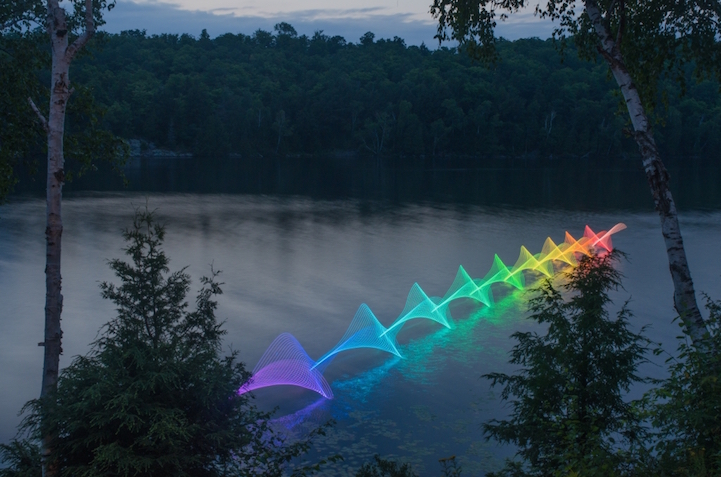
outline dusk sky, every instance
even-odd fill
[[[377,38],[401,37],[409,44],[419,45],[423,42],[432,49],[438,45],[433,37],[437,28],[429,12],[430,0],[307,0],[301,1],[285,0],[118,0],[116,8],[106,15],[107,24],[102,29],[111,32],[133,29],[147,30],[148,34],[171,33],[189,33],[197,37],[204,28],[213,37],[227,32],[251,34],[259,28],[270,31],[277,22],[289,22],[301,34],[311,35],[319,29],[329,36],[339,35],[351,42],[357,42],[361,35],[368,31],[375,33]],[[511,21],[499,24],[496,35],[511,39],[533,37],[548,38],[552,30],[552,23],[534,17],[532,11],[514,15]]]

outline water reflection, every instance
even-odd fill
[[[221,159],[133,158],[126,169],[129,187],[124,187],[121,178],[109,171],[89,174],[66,186],[66,194],[87,191],[127,191],[246,194],[282,196],[302,196],[324,200],[359,199],[362,213],[377,213],[401,203],[436,203],[458,208],[481,205],[496,207],[545,208],[598,211],[605,210],[650,210],[652,202],[640,161],[636,158],[608,158],[591,161],[582,159],[445,158],[437,160],[435,169],[424,168],[421,160],[410,158],[385,158],[379,167],[377,161],[364,158],[315,158],[229,158]],[[671,186],[681,209],[716,210],[721,207],[721,167],[714,161],[703,158],[665,158],[671,177]],[[24,177],[19,187],[19,193],[44,194],[44,179],[41,172],[34,178]]]
[[[129,225],[135,207],[149,205],[167,227],[166,249],[174,270],[186,265],[195,282],[213,266],[223,270],[224,294],[220,297],[219,316],[226,320],[227,343],[240,350],[241,359],[252,368],[270,342],[281,332],[292,332],[314,359],[336,344],[360,304],[366,302],[385,326],[401,312],[409,287],[416,281],[430,295],[443,295],[461,264],[473,276],[482,276],[490,267],[494,253],[513,263],[522,244],[537,253],[547,236],[562,242],[564,230],[580,236],[586,223],[599,230],[623,221],[629,228],[614,237],[614,245],[630,254],[631,261],[622,265],[626,288],[615,295],[618,303],[630,297],[636,325],[651,324],[650,337],[673,347],[678,330],[672,321],[671,285],[663,243],[642,173],[633,167],[594,172],[593,167],[507,168],[468,171],[376,170],[339,162],[328,170],[304,169],[304,159],[261,165],[230,163],[225,173],[185,161],[174,165],[142,163],[128,173],[132,191],[113,191],[112,179],[105,179],[106,192],[81,191],[92,182],[75,182],[64,204],[65,226],[63,265],[65,353],[60,362],[66,365],[74,355],[85,353],[101,325],[114,315],[113,307],[99,297],[98,282],[113,279],[106,260],[122,256],[120,230]],[[267,410],[280,405],[279,423],[294,432],[333,416],[340,422],[319,445],[318,454],[341,453],[347,459],[336,471],[344,476],[377,453],[410,459],[419,472],[437,472],[437,459],[456,453],[469,476],[490,468],[503,452],[480,439],[479,423],[503,411],[479,374],[505,369],[511,332],[528,328],[522,293],[506,292],[491,309],[464,302],[453,306],[454,328],[450,330],[418,319],[398,336],[405,360],[366,350],[339,355],[325,373],[337,397],[332,401],[319,400],[315,393],[287,386],[256,391],[256,401]],[[44,288],[44,202],[22,194],[0,209],[0,387],[11,391],[0,394],[0,442],[12,437],[21,405],[39,392]],[[721,194],[717,169],[675,171],[684,237],[697,290],[719,297]],[[642,372],[657,373],[659,369],[651,365]]]

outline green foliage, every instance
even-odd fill
[[[42,1],[34,0],[5,0],[0,5],[0,30],[3,34],[14,33],[19,33],[32,28],[43,15],[46,11]]]
[[[356,477],[418,477],[409,463],[398,464],[398,462],[380,458],[378,455],[374,455],[374,463],[366,463],[360,468],[356,474]]]
[[[42,114],[47,118],[48,89],[41,86],[47,77],[50,65],[50,58],[47,47],[48,40],[44,25],[47,16],[44,2],[33,0],[10,0],[0,5],[0,98],[0,114],[3,119],[0,123],[0,204],[17,182],[16,170],[19,165],[24,165],[32,171],[38,166],[38,158],[45,150],[45,134],[36,114],[32,109],[28,99],[32,98]],[[73,175],[96,169],[98,161],[106,161],[119,173],[130,151],[125,142],[110,132],[102,120],[106,110],[94,101],[91,90],[73,82],[74,93],[68,105],[65,137],[66,179],[71,180]],[[77,0],[72,3],[69,18],[71,41],[79,34],[84,22],[84,1]],[[103,0],[93,2],[96,25],[103,25],[103,11],[113,9],[115,2]]]
[[[586,63],[569,54],[561,64],[551,40],[499,41],[496,46],[503,59],[490,69],[473,63],[467,56],[447,47],[432,51],[424,47],[408,46],[399,38],[380,40],[369,32],[356,44],[318,33],[310,37],[294,34],[292,26],[280,24],[273,33],[259,30],[252,35],[226,34],[213,39],[179,35],[148,35],[142,31],[127,31],[117,35],[103,34],[93,57],[78,60],[73,78],[92,88],[97,101],[109,110],[103,122],[118,136],[143,140],[162,148],[212,157],[234,153],[249,157],[278,153],[309,154],[349,151],[402,156],[443,155],[500,156],[547,155],[603,156],[635,153],[637,147],[622,134],[625,119],[615,114],[619,103],[605,65]],[[689,89],[686,103],[672,101],[662,112],[670,124],[657,130],[658,141],[669,154],[715,154],[721,150],[721,104],[716,83],[709,81]],[[680,88],[668,82],[670,98],[676,98]],[[693,68],[686,67],[686,74],[690,80]],[[283,110],[283,125],[278,119]]]
[[[106,113],[105,108],[96,102],[90,89],[82,85],[74,85],[75,91],[68,105],[66,120],[66,134],[64,139],[66,163],[65,168],[67,182],[72,181],[74,176],[81,176],[90,171],[97,170],[100,162],[107,163],[118,175],[123,176],[123,168],[129,156],[129,146],[126,141],[111,132],[104,124],[103,118]]]
[[[0,477],[42,477],[42,472],[40,464],[41,457],[39,447],[32,441],[24,439],[13,440],[8,444],[0,444],[0,462],[4,462],[7,466],[0,469]]]
[[[25,422],[26,429],[55,437],[51,459],[64,476],[161,476],[280,475],[294,458],[307,452],[315,435],[323,433],[325,427],[318,428],[301,441],[288,442],[269,426],[269,413],[260,412],[252,405],[247,394],[238,395],[237,390],[251,376],[236,359],[237,352],[221,357],[223,331],[215,316],[217,305],[213,298],[222,292],[215,273],[201,279],[202,287],[195,300],[195,309],[190,312],[186,300],[191,278],[182,270],[171,273],[162,246],[164,231],[147,211],[136,215],[133,227],[124,233],[129,261],[113,260],[109,264],[120,281],[119,285],[102,283],[102,295],[116,305],[118,315],[105,326],[88,355],[75,358],[60,376],[57,392],[30,405],[30,413]],[[294,475],[312,473],[320,468],[320,464],[296,468]]]
[[[625,304],[612,320],[606,308],[611,304],[608,292],[621,286],[621,276],[613,267],[620,254],[615,251],[605,255],[584,257],[577,268],[567,274],[568,281],[562,288],[571,295],[567,299],[547,280],[536,292],[529,305],[533,320],[548,328],[544,335],[534,332],[516,332],[513,336],[517,342],[512,351],[510,363],[521,367],[516,374],[493,373],[484,375],[494,385],[502,385],[501,399],[510,402],[512,408],[510,420],[490,420],[482,426],[488,437],[517,447],[520,461],[509,462],[501,475],[614,475],[624,475],[640,462],[644,434],[639,413],[623,396],[632,384],[639,381],[636,370],[644,355],[646,340],[629,330],[628,320],[631,315]]]
[[[654,449],[657,453],[660,470],[670,475],[706,476],[719,475],[721,470],[721,356],[716,352],[703,352],[692,346],[684,334],[680,343],[677,356],[668,359],[670,377],[655,383],[659,386],[645,396],[650,418],[658,432]],[[709,311],[707,326],[710,332],[709,341],[710,348],[714,350],[721,349],[721,302],[707,298],[706,306]]]
[[[366,463],[356,472],[356,477],[417,477],[410,464],[406,463],[399,464],[398,462],[381,458],[375,454],[373,463]],[[441,465],[441,475],[444,477],[460,477],[462,470],[456,461],[454,456],[438,460]]]
[[[571,37],[582,58],[598,60],[600,40],[586,12],[587,7],[597,8],[625,60],[625,66],[632,76],[646,108],[651,111],[657,102],[659,85],[664,91],[670,83],[659,83],[665,76],[685,89],[688,72],[687,66],[692,65],[696,80],[708,77],[721,78],[721,46],[719,42],[721,9],[716,1],[693,0],[678,2],[665,0],[550,0],[538,4],[525,0],[434,0],[430,13],[438,20],[437,39],[442,40],[455,39],[476,58],[495,61],[498,57],[497,42],[494,31],[498,21],[503,21],[521,9],[535,6],[537,15],[557,23],[553,35],[563,50],[567,45],[567,38]]]
[[[17,32],[8,28],[4,33],[0,28],[0,103],[0,115],[3,119],[0,123],[0,204],[18,181],[13,169],[23,162],[32,168],[36,165],[29,158],[31,153],[41,151],[42,143],[42,129],[28,102],[27,97],[39,97],[41,90],[37,74],[48,55],[42,51],[38,34]],[[4,22],[0,14],[0,25]]]

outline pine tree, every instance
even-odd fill
[[[486,437],[517,446],[519,460],[507,462],[503,475],[622,475],[638,464],[644,436],[640,414],[623,397],[632,384],[641,380],[635,373],[644,356],[647,342],[643,336],[630,331],[628,319],[631,315],[625,304],[613,320],[606,309],[611,302],[608,292],[621,286],[621,276],[613,266],[619,255],[616,251],[605,255],[586,257],[567,276],[568,282],[561,288],[570,293],[568,299],[548,280],[537,290],[529,305],[533,320],[548,327],[545,334],[534,332],[517,332],[513,336],[517,342],[511,352],[510,363],[522,367],[516,374],[493,373],[484,375],[494,385],[502,385],[501,399],[510,402],[512,410],[509,420],[490,420],[483,425]]]
[[[165,230],[155,222],[152,214],[146,211],[137,214],[132,228],[124,232],[130,262],[111,260],[110,265],[120,281],[119,285],[105,283],[101,284],[102,296],[116,304],[117,316],[104,327],[88,355],[76,358],[61,374],[56,392],[31,403],[25,426],[41,435],[56,435],[49,464],[65,476],[141,476],[205,477],[232,475],[280,475],[292,460],[308,451],[314,436],[323,432],[324,426],[315,430],[303,440],[289,443],[269,425],[269,414],[259,411],[251,402],[247,394],[239,395],[237,391],[250,375],[236,358],[236,351],[225,357],[221,355],[223,330],[215,315],[217,304],[214,297],[222,292],[215,272],[201,279],[202,287],[197,296],[194,310],[190,311],[186,300],[191,280],[184,269],[170,273],[169,260],[161,248]],[[297,468],[297,473],[310,472],[315,468]]]

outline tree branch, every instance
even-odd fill
[[[0,23],[0,31],[5,31],[3,30],[15,28],[20,26],[23,24],[28,25],[33,22],[36,22],[37,20],[32,14],[24,13],[18,18],[11,20],[7,21],[4,23]]]
[[[617,0],[613,0],[607,10],[609,15],[612,13],[617,3]]]
[[[65,57],[68,62],[72,62],[75,56],[87,43],[95,33],[95,23],[93,17],[92,0],[85,0],[85,31],[70,45],[66,51]]]
[[[603,23],[603,17],[599,7],[595,0],[585,0],[584,3],[586,12],[591,20],[595,31],[600,40],[602,49],[610,55],[614,50],[615,45],[608,28]]]
[[[619,25],[616,37],[616,42],[615,40],[616,47],[620,48],[621,42],[625,33],[626,25],[626,13],[625,4],[624,0],[619,1]]]
[[[43,128],[47,133],[49,130],[48,121],[40,111],[33,101],[31,97],[28,97],[28,101],[31,107],[38,117]]]
[[[606,12],[606,18],[605,27],[609,30],[610,30],[611,24],[611,20],[613,12],[616,7],[618,0],[612,0],[612,1]]]
[[[600,46],[597,46],[597,50],[599,53],[611,66],[618,67],[625,69],[625,68],[622,63],[617,60],[613,55]]]

